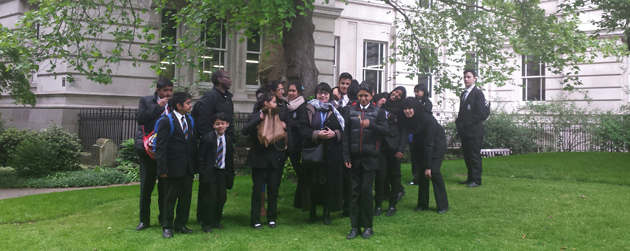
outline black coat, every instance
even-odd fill
[[[383,142],[388,144],[389,148],[397,151],[397,152],[405,153],[405,148],[408,143],[409,128],[406,125],[406,117],[402,111],[396,113],[392,113],[388,111],[386,112],[387,120],[387,133],[384,138]]]
[[[257,111],[252,113],[249,117],[248,120],[242,129],[242,134],[250,136],[252,143],[245,163],[253,168],[269,168],[267,167],[278,168],[283,167],[284,153],[278,150],[279,146],[270,145],[266,147],[259,142],[257,134],[257,127],[263,121],[260,117],[261,112]]]
[[[353,168],[363,163],[365,169],[369,171],[378,169],[379,147],[381,139],[385,136],[387,129],[387,123],[384,111],[372,104],[370,104],[366,111],[362,111],[359,102],[344,109],[345,129],[343,135],[343,158],[344,162],[351,162]],[[360,124],[361,119],[368,119],[370,122],[368,128],[362,128]]]
[[[460,137],[473,138],[485,136],[485,130],[482,122],[483,120],[482,109],[484,109],[486,100],[483,92],[474,86],[466,100],[460,103],[458,116],[455,122],[457,126],[457,131]]]
[[[226,134],[234,139],[235,139],[234,125],[233,121],[234,113],[234,109],[232,99],[232,95],[228,90],[224,93],[220,92],[215,86],[212,89],[206,92],[198,102],[202,103],[199,107],[196,129],[200,137],[210,132],[214,132],[212,125],[214,123],[213,116],[218,113],[225,113],[228,117],[229,126],[226,130]]]
[[[407,120],[407,126],[411,129],[411,133],[413,133],[413,152],[410,154],[416,154],[420,155],[420,164],[422,169],[431,169],[432,165],[432,159],[443,157],[446,153],[447,149],[445,133],[444,129],[434,117],[431,112],[427,112],[421,104],[418,106],[414,107],[414,116]]]
[[[301,135],[299,127],[300,119],[306,116],[306,108],[307,102],[303,102],[298,108],[293,111],[288,111],[287,116],[287,120],[285,121],[287,124],[289,139],[288,151],[301,152],[303,145],[304,141],[304,137]]]
[[[341,211],[343,202],[343,168],[343,160],[341,155],[342,147],[342,130],[340,124],[332,110],[327,112],[322,126],[329,128],[335,132],[335,137],[326,140],[318,139],[318,135],[321,130],[321,124],[315,126],[313,122],[321,120],[320,115],[312,105],[306,104],[302,111],[306,113],[299,117],[299,130],[301,135],[304,139],[304,147],[315,147],[319,144],[323,144],[324,150],[324,164],[316,166],[310,166],[304,162],[303,176],[299,178],[299,182],[305,182],[308,184],[317,184],[314,186],[303,186],[302,210],[310,210],[311,206],[311,200],[310,196],[317,196],[325,192],[326,201],[320,201],[321,204],[325,203],[328,207],[329,211]]]
[[[197,160],[198,173],[200,173],[200,180],[207,183],[211,182],[211,177],[217,169],[215,165],[217,154],[217,133],[209,133],[204,135],[200,143]],[[234,161],[233,142],[230,137],[225,137],[225,141],[224,146],[226,151],[225,160],[225,168],[226,188],[230,190],[233,186],[235,173],[234,172]]]
[[[157,92],[152,95],[146,96],[140,99],[137,112],[135,117],[138,124],[134,145],[136,149],[140,151],[144,151],[143,137],[148,135],[154,130],[155,124],[165,110],[165,108],[157,104],[158,99]]]
[[[157,121],[158,130],[155,141],[155,159],[157,162],[157,172],[158,176],[162,174],[167,174],[167,177],[183,177],[187,175],[192,176],[195,172],[195,166],[197,146],[197,140],[194,134],[194,127],[190,117],[185,115],[187,124],[189,128],[188,138],[186,139],[176,115],[172,113],[171,117],[172,121],[169,122],[168,116],[163,116]],[[171,126],[171,122],[173,126],[173,133],[170,135]]]

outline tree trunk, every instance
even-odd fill
[[[313,94],[314,89],[317,84],[319,73],[315,65],[314,52],[314,40],[313,36],[314,30],[314,26],[312,16],[314,11],[304,8],[307,14],[306,16],[298,15],[292,21],[292,29],[285,29],[282,42],[284,49],[284,53],[287,69],[286,71],[287,83],[298,82],[304,86],[304,96],[307,97]],[[304,1],[300,0],[294,0],[295,9],[298,10],[298,6],[304,7]]]
[[[286,64],[283,46],[277,35],[266,35],[263,41],[263,53],[260,60],[259,69],[259,76],[261,83],[261,87],[266,87],[271,81],[276,80],[282,80],[283,77],[286,77]]]

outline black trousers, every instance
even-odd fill
[[[422,177],[418,178],[419,185],[418,196],[418,202],[417,206],[423,209],[427,209],[429,205],[429,183],[433,183],[433,189],[438,211],[444,209],[448,208],[448,201],[444,182],[440,171],[444,156],[432,159],[431,174],[431,180],[424,178],[424,174],[422,174]]]
[[[368,171],[364,169],[363,162],[359,166],[352,166],[351,171],[351,191],[350,212],[351,228],[372,228],[373,224],[373,196],[372,191],[375,174],[375,170]]]
[[[156,161],[152,159],[143,151],[137,151],[139,157],[140,167],[140,185],[139,218],[140,222],[150,224],[150,214],[151,196],[156,184],[156,180],[157,178],[158,202],[159,213],[158,218],[161,225],[163,213],[163,208],[166,189],[166,183],[163,179],[158,177],[157,172],[157,165]]]
[[[390,185],[387,180],[387,168],[388,170],[386,155],[382,150],[379,154],[379,164],[378,168],[375,173],[374,190],[374,197],[375,207],[382,207],[382,203],[384,199],[384,197],[389,195],[390,189]]]
[[[415,149],[420,147],[414,147],[414,143],[411,144],[409,144],[411,156],[411,161],[413,180],[414,184],[418,184],[418,177],[421,176],[420,171],[421,168],[418,164],[420,160],[420,155],[416,152],[421,150],[419,150]],[[413,139],[416,140],[421,140],[419,139]]]
[[[480,151],[482,146],[483,137],[468,138],[469,137],[462,137],[461,140],[462,149],[468,173],[468,181],[477,183],[478,184],[482,183],[481,175],[482,177],[482,160]]]
[[[347,168],[348,167],[342,166],[343,181],[342,179],[343,185],[343,213],[341,214],[348,215],[350,214],[350,206],[352,198],[352,169]]]
[[[225,203],[226,203],[227,197],[226,170],[224,169],[215,169],[213,173],[207,174],[200,174],[202,175],[199,180],[199,191],[204,187],[204,190],[208,191],[203,197],[200,194],[201,207],[202,211],[198,213],[200,216],[202,227],[220,224]],[[201,180],[205,180],[205,175],[209,175],[209,182],[204,182]]]
[[[396,149],[392,149],[386,144],[382,144],[381,155],[379,162],[379,169],[377,169],[375,181],[375,206],[378,207],[382,206],[382,201],[387,197],[389,200],[389,207],[396,207],[399,193],[403,192],[404,188],[401,182],[401,160],[395,157],[397,151]]]
[[[185,226],[189,219],[191,201],[192,193],[193,175],[189,174],[183,177],[166,177],[166,196],[163,211],[164,209],[164,219],[162,225],[163,229],[167,229],[180,228]],[[175,216],[175,209],[176,211],[176,219]]]
[[[302,202],[302,189],[303,183],[301,186],[299,180],[301,176],[302,178],[302,173],[303,169],[301,161],[301,151],[290,151],[286,153],[288,154],[287,155],[290,160],[297,177],[298,177],[298,184],[296,187],[294,198],[294,207],[299,208],[301,208]]]
[[[266,182],[267,188],[267,221],[276,221],[277,217],[277,207],[278,189],[280,181],[278,173],[280,170],[276,168],[273,168],[270,163],[268,168],[252,168],[252,178],[253,184],[251,202],[251,216],[250,220],[252,225],[261,223],[261,204],[263,187]]]

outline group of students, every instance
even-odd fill
[[[397,87],[389,93],[375,94],[371,82],[365,81],[360,84],[348,73],[342,73],[334,90],[328,83],[321,83],[315,87],[315,98],[307,102],[302,95],[303,86],[299,83],[271,82],[266,89],[259,92],[253,111],[240,132],[252,138],[246,165],[252,167],[252,186],[250,221],[252,228],[262,229],[261,213],[266,188],[267,200],[266,220],[270,228],[277,227],[277,199],[285,161],[290,158],[298,179],[293,206],[310,212],[310,220],[317,220],[317,207],[322,205],[324,225],[332,222],[331,212],[342,212],[340,216],[350,216],[351,228],[348,239],[356,238],[359,234],[366,239],[373,235],[373,217],[381,215],[383,200],[389,200],[387,216],[395,215],[398,202],[405,194],[401,181],[400,167],[406,146],[410,145],[414,181],[419,184],[417,211],[428,210],[429,184],[432,180],[439,214],[448,211],[449,207],[440,168],[446,149],[446,140],[444,130],[433,116],[426,86],[419,85],[414,88],[415,98],[407,98],[405,87]],[[158,81],[155,94],[141,99],[138,112],[139,136],[146,136],[153,123],[155,130],[155,170],[151,170],[150,160],[140,149],[141,171],[140,219],[137,231],[149,227],[148,207],[156,176],[158,181],[159,218],[164,238],[173,237],[173,232],[192,233],[185,225],[188,221],[192,194],[193,174],[200,173],[197,218],[204,232],[212,232],[212,228],[221,229],[222,212],[227,198],[226,190],[232,187],[234,178],[233,161],[233,104],[231,109],[224,104],[231,104],[231,94],[227,91],[232,82],[223,70],[212,75],[215,88],[204,95],[194,116],[189,115],[192,108],[190,95],[184,92],[172,93],[172,83],[166,79]],[[282,128],[287,132],[287,139],[267,146],[258,141],[257,128],[265,118],[262,110],[277,109]],[[322,160],[315,162],[301,161],[302,149],[322,148]],[[196,117],[199,129],[194,129]],[[289,95],[284,95],[285,86]]]

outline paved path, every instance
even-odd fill
[[[105,186],[88,187],[70,188],[16,188],[0,189],[0,200],[5,199],[25,196],[37,194],[49,193],[56,192],[60,192],[76,190],[84,189],[99,188],[104,188],[118,186],[135,185],[140,183],[138,181],[133,183],[124,184],[120,184]]]

